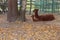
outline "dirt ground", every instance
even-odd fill
[[[46,21],[42,22],[44,21],[34,22],[32,21],[31,16],[27,15],[26,14],[27,21],[25,22],[18,21],[9,23],[7,20],[7,15],[5,14],[1,14],[0,17],[0,40],[60,40],[60,15],[54,15],[56,19],[52,21]]]
[[[33,22],[31,16],[30,15],[26,15],[26,22],[24,22],[18,21],[9,23],[7,20],[7,15],[5,14],[1,14],[0,17],[0,27],[21,27],[28,24],[31,25],[35,26],[39,26],[46,25],[44,26],[51,25],[60,26],[60,15],[53,15],[55,16],[55,20],[51,21],[43,21],[45,22],[41,21],[37,22]]]

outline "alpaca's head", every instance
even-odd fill
[[[38,9],[34,9],[33,12],[38,12]]]
[[[38,18],[38,13],[39,9],[34,9],[33,11],[36,18]]]

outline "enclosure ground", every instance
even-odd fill
[[[52,21],[43,21],[45,22],[41,21],[37,22],[33,22],[30,15],[26,15],[26,19],[27,17],[26,22],[22,22],[17,20],[18,21],[9,23],[7,20],[7,15],[5,14],[1,14],[0,17],[0,40],[60,40],[60,15],[54,15],[56,19]]]

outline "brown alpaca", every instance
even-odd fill
[[[33,22],[34,21],[51,21],[55,19],[53,15],[51,14],[40,15],[39,17],[38,13],[38,9],[34,9],[33,11],[35,14],[36,15],[32,15]]]

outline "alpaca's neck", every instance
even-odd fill
[[[35,17],[38,17],[38,12],[35,12]]]

